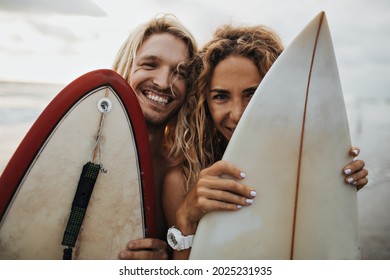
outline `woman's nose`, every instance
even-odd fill
[[[236,123],[238,123],[241,118],[243,113],[245,109],[245,106],[243,102],[239,101],[234,103],[231,109],[230,116],[232,120]]]

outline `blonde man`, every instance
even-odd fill
[[[193,82],[189,77],[189,66],[197,51],[197,44],[190,32],[172,15],[164,15],[155,18],[138,27],[127,39],[119,51],[113,65],[113,70],[125,78],[136,93],[138,99],[146,121],[152,156],[157,207],[157,229],[160,239],[154,239],[150,238],[130,241],[126,251],[120,252],[120,259],[168,259],[168,247],[165,241],[166,231],[166,225],[161,203],[163,178],[169,167],[169,159],[165,146],[170,146],[169,141],[173,141],[174,133],[181,111],[186,109],[185,103],[189,87]]]

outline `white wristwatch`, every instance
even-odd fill
[[[180,230],[174,226],[168,229],[167,237],[167,241],[170,246],[175,250],[179,251],[187,249],[191,247],[193,242],[194,235],[192,235],[184,236]]]

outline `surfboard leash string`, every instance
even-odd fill
[[[72,260],[73,251],[77,240],[87,209],[93,190],[99,174],[99,172],[107,172],[103,167],[101,155],[101,137],[105,118],[108,111],[104,106],[103,110],[98,133],[92,155],[90,161],[84,165],[81,173],[76,191],[72,204],[70,213],[61,245],[66,246],[63,251],[63,260]],[[99,163],[93,163],[97,148]]]
[[[95,184],[100,170],[101,169],[100,164],[95,164],[91,162],[87,162],[83,167],[82,173],[81,173],[76,192],[72,204],[71,211],[64,234],[63,238],[62,245],[66,246],[63,252],[63,260],[72,260],[72,249],[75,245],[85,216],[89,201]]]

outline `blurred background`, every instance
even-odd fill
[[[361,148],[360,158],[364,160],[369,171],[369,184],[358,195],[363,259],[390,259],[390,157],[386,154],[390,149],[390,19],[390,1],[386,0],[296,0],[228,0],[220,1],[198,0],[147,0],[137,1],[115,0],[69,0],[65,1],[27,0],[0,0],[0,173],[35,120],[55,95],[67,84],[79,76],[92,70],[110,67],[119,48],[127,36],[136,26],[160,13],[173,13],[195,35],[200,45],[207,41],[216,27],[224,23],[243,24],[264,24],[276,30],[286,46],[316,14],[322,11],[326,13],[332,36],[348,113],[352,143]]]

